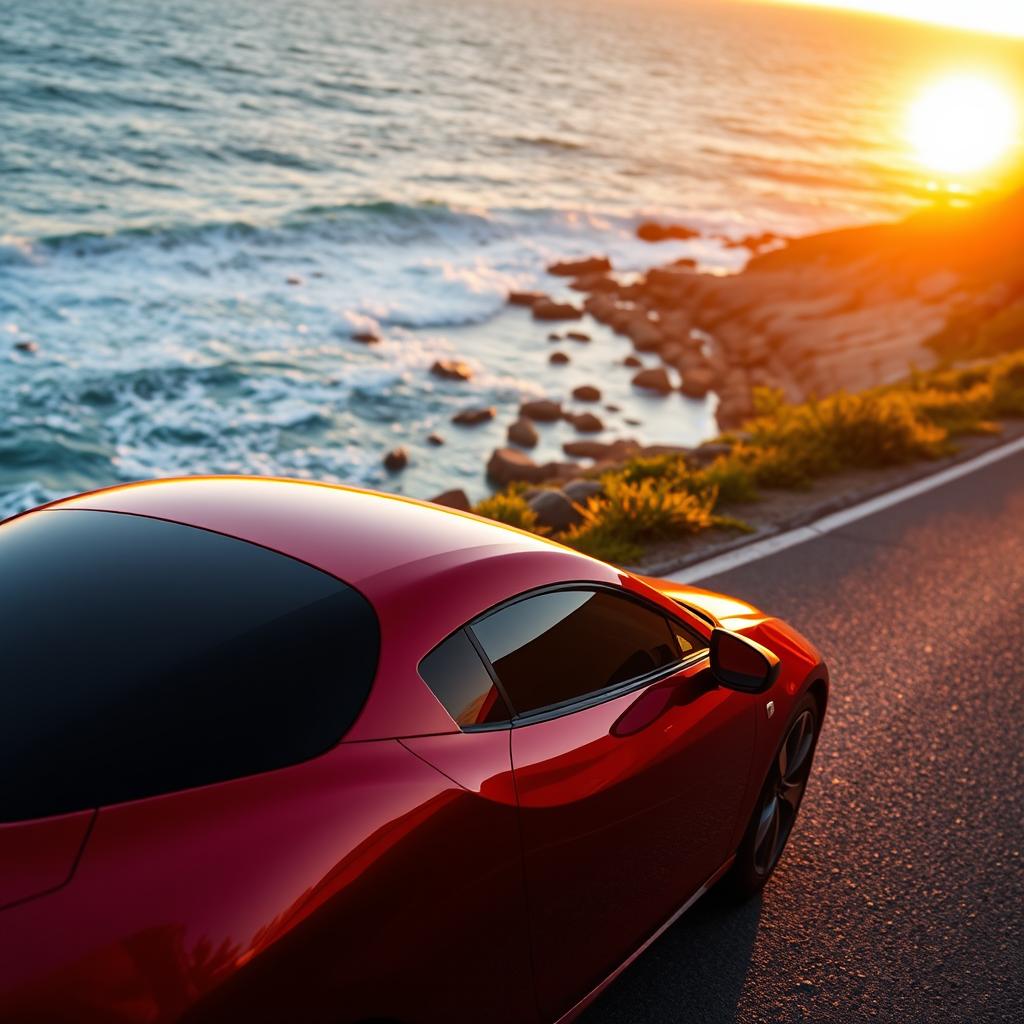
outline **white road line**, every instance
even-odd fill
[[[813,523],[755,542],[719,556],[710,558],[665,576],[670,581],[690,583],[742,566],[828,533],[951,482],[1024,450],[1024,436],[968,460],[869,500],[823,517]]]

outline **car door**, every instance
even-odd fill
[[[655,931],[716,871],[729,855],[753,750],[755,705],[747,696],[715,687],[708,679],[706,641],[681,621],[618,588],[573,585],[529,594],[473,622],[472,630],[514,712],[511,746],[521,825],[532,949],[540,1005],[544,1018],[557,1019],[595,987]]]

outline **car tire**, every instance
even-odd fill
[[[723,880],[723,891],[734,899],[746,900],[760,892],[775,871],[796,821],[811,769],[821,723],[821,713],[818,703],[811,694],[806,694],[797,705],[783,734],[783,739],[775,753],[738,850],[733,866]]]

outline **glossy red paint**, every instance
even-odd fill
[[[0,909],[58,888],[70,878],[95,815],[95,811],[83,811],[41,820],[0,824]]]
[[[709,685],[703,661],[651,687],[671,697],[647,727],[622,736],[616,727],[639,703],[650,701],[649,690],[630,693],[566,716],[513,729],[512,748],[520,805],[532,941],[539,999],[546,1020],[558,1018],[625,958],[731,854],[730,841],[747,782],[755,730],[755,707],[741,696]]]
[[[382,651],[372,694],[353,728],[332,751],[303,764],[242,779],[56,818],[0,826],[0,956],[0,1020],[167,1024],[173,1022],[568,1021],[618,968],[728,863],[736,847],[792,708],[812,683],[827,697],[827,677],[817,651],[795,630],[736,600],[628,574],[538,538],[418,502],[324,485],[243,478],[203,478],[114,488],[48,506],[45,515],[91,509],[161,518],[239,537],[318,566],[360,589],[380,617]],[[592,581],[624,588],[670,611],[706,638],[713,622],[753,637],[782,658],[782,672],[768,694],[751,695],[716,687],[703,658],[656,682],[568,713],[503,728],[462,732],[417,674],[418,661],[439,642],[478,614],[523,591],[567,581]],[[762,711],[768,699],[779,709],[770,721]]]

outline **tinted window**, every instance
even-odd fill
[[[468,726],[508,721],[509,713],[484,664],[465,631],[460,630],[425,657],[419,666],[421,675],[455,721],[461,726]]]
[[[575,699],[645,674],[681,659],[679,649],[666,617],[632,600],[603,591],[572,590],[539,594],[503,608],[474,623],[472,627],[517,712],[522,713]]]
[[[39,513],[0,527],[0,820],[24,819],[102,805],[260,772],[305,760],[330,748],[350,726],[369,693],[378,657],[379,632],[375,614],[363,596],[330,575],[264,548],[198,529],[136,516],[71,510]]]

